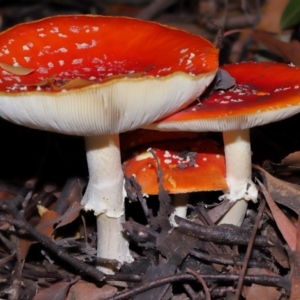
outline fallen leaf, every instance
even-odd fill
[[[44,212],[39,222],[35,228],[37,230],[41,233],[51,238],[53,234],[54,230],[54,224],[58,222],[56,221],[60,216],[61,215],[52,210],[47,210],[49,211]]]
[[[260,21],[256,27],[257,30],[261,30],[270,32],[274,33],[278,33],[281,32],[280,22],[281,16],[289,0],[267,0],[263,6],[262,9],[262,16]]]
[[[287,62],[291,62],[296,65],[300,65],[300,44],[297,40],[293,40],[289,43],[283,42],[275,38],[275,37],[268,33],[264,32],[254,31],[252,34],[253,38],[258,41],[264,45],[272,52],[277,55],[281,57]]]
[[[293,184],[279,179],[271,175],[259,166],[253,166],[261,172],[263,179],[264,184],[267,188],[269,193],[274,201],[287,207],[294,211],[297,215],[300,210],[300,194],[299,185]]]
[[[37,204],[36,209],[37,207],[38,213],[40,216],[41,216],[48,211],[50,210],[45,207],[41,205]]]
[[[29,87],[33,86],[34,87],[42,87],[48,85],[52,85],[52,82],[53,80],[56,76],[56,74],[54,74],[49,77],[36,83],[30,84],[26,84],[25,86]]]
[[[300,171],[300,151],[298,151],[293,153],[292,153],[287,156],[281,161],[281,165],[288,167],[293,167],[297,168],[297,171]]]
[[[4,70],[15,75],[27,75],[33,72],[35,70],[32,68],[28,68],[20,66],[15,66],[2,62],[0,62],[0,67]]]
[[[220,69],[219,69],[213,81],[207,88],[203,94],[201,95],[201,99],[204,99],[210,96],[214,90],[226,90],[234,86],[236,82],[236,81],[227,71]]]
[[[215,223],[231,208],[234,204],[234,202],[232,202],[224,200],[219,204],[213,208],[208,211],[208,214],[211,220]]]
[[[96,284],[91,283],[81,280],[80,280],[73,285],[72,285],[68,293],[66,300],[100,300],[109,298],[113,296],[117,293],[118,289],[117,288],[110,285],[104,285],[104,286],[100,288],[95,285]]]
[[[282,243],[278,238],[278,231],[276,227],[276,224],[270,223],[264,225],[264,229],[265,233],[263,236],[268,236],[272,241],[274,245],[274,246],[269,248],[269,250],[275,260],[274,262],[273,260],[269,262],[269,266],[271,270],[275,270],[277,268],[275,264],[274,265],[275,262],[279,264],[284,268],[286,269],[290,268],[290,261],[288,257],[287,252]]]
[[[219,69],[216,75],[216,82],[214,88],[214,89],[218,90],[219,89],[224,89],[226,90],[230,88],[235,85],[236,81],[228,72],[222,69]]]
[[[300,172],[300,168],[295,166],[283,164],[281,163],[274,163],[270,161],[266,160],[267,161],[264,161],[262,166],[267,172],[276,176],[280,176],[280,179],[282,179],[288,182],[292,183],[296,183],[295,188],[297,187],[299,180],[299,178],[296,173],[294,176],[294,173]],[[299,191],[300,189],[300,184],[299,186]]]
[[[52,210],[45,211],[41,217],[40,221],[36,227],[34,228],[40,232],[49,237],[52,237],[54,231],[54,224],[58,224],[55,228],[56,229],[65,225],[69,224],[75,220],[80,214],[80,212],[83,206],[78,202],[74,202],[67,210],[62,216],[58,213]]]
[[[68,291],[71,285],[72,285],[80,279],[78,278],[76,278],[76,279],[70,282],[59,282],[51,285],[51,287],[44,289],[40,290],[35,296],[33,299],[34,300],[54,300],[52,299],[59,300],[65,300]]]
[[[79,203],[81,201],[83,192],[82,193],[84,186],[85,188],[86,183],[85,181],[78,178],[69,178],[66,182],[63,188],[59,194],[57,194],[57,199],[52,209],[63,215],[66,211],[74,202],[78,202]]]
[[[296,247],[296,243],[297,231],[295,227],[285,215],[279,208],[274,201],[268,192],[263,184],[258,180],[257,179],[258,184],[259,184],[267,202],[279,230],[292,251],[295,251]]]
[[[35,241],[29,237],[28,238],[24,237],[23,237],[19,239],[19,256],[20,260],[25,260],[26,257],[30,248],[30,247]]]
[[[294,252],[293,267],[291,277],[291,283],[292,281],[290,298],[292,300],[299,300],[300,298],[300,250],[300,218],[298,218],[297,235],[297,240],[295,254]]]
[[[251,286],[250,287],[244,286],[243,290],[245,295],[245,299],[248,300],[258,300],[256,299],[271,300],[278,299],[281,294],[280,290],[275,287],[265,286],[260,285],[256,284],[251,284]],[[258,276],[265,275],[276,275],[267,269],[255,268],[251,268],[247,270],[247,275],[260,275]]]
[[[83,79],[81,78],[76,78],[72,80],[71,80],[65,84],[60,87],[62,89],[66,89],[66,90],[75,88],[82,87],[94,84],[98,83],[97,82]]]
[[[4,191],[0,191],[0,199],[11,199],[15,197],[15,194],[8,192]]]
[[[82,205],[78,202],[73,202],[68,208],[64,214],[56,219],[56,223],[58,223],[55,229],[57,229],[61,227],[71,223],[80,215],[80,211],[83,209],[83,205]]]

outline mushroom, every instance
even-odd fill
[[[213,79],[218,67],[218,51],[210,42],[199,36],[155,23],[122,17],[79,16],[57,16],[18,25],[0,34],[0,68],[0,116],[9,121],[29,127],[85,137],[87,158],[89,173],[89,182],[82,201],[86,210],[94,210],[97,217],[98,237],[97,256],[129,262],[132,260],[126,239],[122,233],[122,223],[124,219],[124,207],[123,176],[120,158],[119,139],[118,134],[150,123],[185,107],[200,95]],[[107,273],[113,272],[104,268]]]
[[[225,161],[223,149],[214,141],[210,139],[189,139],[171,140],[154,144],[152,148],[161,167],[163,175],[162,180],[164,189],[175,195],[174,196],[175,215],[185,218],[189,193],[200,191],[211,191],[224,190],[228,188],[225,177]],[[139,151],[123,163],[124,172],[127,177],[134,176],[136,181],[141,187],[142,194],[158,195],[159,189],[158,169],[156,160],[150,152],[146,151]]]
[[[227,198],[231,201],[238,201],[233,206],[219,222],[240,225],[246,211],[248,199],[257,202],[257,189],[251,178],[251,152],[249,136],[249,128],[281,120],[297,114],[300,110],[300,67],[278,63],[262,62],[244,62],[221,67],[236,79],[236,86],[226,91],[222,90],[213,92],[207,99],[195,102],[185,109],[150,125],[144,128],[168,131],[180,130],[189,131],[223,131],[226,165],[226,178],[229,189],[222,198]]]

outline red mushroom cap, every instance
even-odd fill
[[[221,68],[225,70],[236,79],[236,85],[232,88],[226,91],[221,90],[213,92],[209,97],[203,100],[192,103],[189,107],[147,127],[164,130],[173,130],[177,129],[195,131],[224,131],[250,128],[256,126],[265,124],[287,118],[300,112],[300,67],[285,64],[265,62],[244,62],[225,66]]]
[[[216,142],[208,139],[194,140],[186,139],[163,142],[155,145],[153,149],[159,161],[163,174],[163,184],[165,189],[172,193],[183,193],[200,191],[223,190],[228,189],[225,177],[225,162],[223,150]],[[146,151],[134,156],[123,164],[124,172],[127,177],[134,176],[137,181],[140,185],[143,193],[150,194],[158,194],[158,185],[157,164],[151,153]],[[182,152],[185,148],[189,151]]]
[[[218,63],[216,59],[218,50],[212,46],[210,42],[199,36],[193,35],[181,30],[161,25],[157,23],[122,17],[108,17],[92,16],[59,16],[46,18],[41,20],[18,25],[5,31],[0,34],[1,49],[0,54],[0,62],[15,66],[32,68],[32,72],[25,76],[14,76],[3,70],[1,74],[0,91],[20,92],[20,88],[26,84],[35,84],[47,79],[51,76],[55,76],[54,84],[60,85],[78,77],[89,80],[93,83],[101,82],[104,78],[120,75],[130,75],[136,73],[141,77],[146,75],[159,76],[166,76],[178,71],[188,73],[194,76],[216,70]],[[57,92],[51,85],[41,89]],[[36,90],[35,86],[29,86],[28,90]]]
[[[0,99],[0,116],[13,122],[31,127],[71,134],[84,135],[112,134],[131,130],[154,121],[185,107],[200,95],[213,78],[218,68],[218,51],[210,42],[199,36],[193,35],[184,31],[150,22],[122,17],[91,16],[57,16],[19,25],[0,33]]]

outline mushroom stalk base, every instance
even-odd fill
[[[234,204],[225,214],[217,223],[218,225],[225,224],[229,224],[237,226],[241,226],[244,219],[248,204],[248,201],[247,201],[243,199],[236,201]]]
[[[91,136],[85,138],[86,142],[87,160],[89,172],[89,182],[84,196],[82,202],[86,210],[94,210],[97,219],[98,241],[97,256],[102,258],[111,259],[115,259],[121,262],[131,262],[132,260],[129,250],[128,242],[122,233],[123,229],[121,224],[125,221],[125,211],[124,204],[125,194],[123,184],[123,174],[120,156],[119,139],[119,135],[103,135],[99,136]],[[113,273],[111,269],[105,268],[100,269],[107,274]]]
[[[105,258],[110,259],[115,259],[122,263],[125,262],[130,262],[133,260],[130,254],[129,249],[129,245],[123,233],[122,223],[126,222],[125,221],[125,216],[123,215],[117,218],[111,218],[104,213],[97,216],[97,231],[98,235],[97,248],[97,257]],[[97,268],[106,274],[113,274],[116,272],[109,266],[104,266],[104,265]]]

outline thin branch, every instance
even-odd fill
[[[0,215],[0,221],[4,221],[14,225],[20,229],[23,229],[40,243],[48,250],[50,250],[53,254],[66,262],[74,268],[79,270],[83,273],[98,281],[102,281],[106,279],[105,275],[97,269],[73,257],[67,252],[57,245],[48,237],[39,232],[28,223],[22,217],[19,213],[14,212],[13,214],[15,218],[11,219],[3,215]]]
[[[242,266],[243,264],[242,257],[237,255],[228,257],[225,255],[218,253],[213,253],[215,254],[209,253],[205,253],[201,251],[199,251],[192,249],[189,253],[189,254],[202,260],[204,260],[208,262],[220,264],[225,265]],[[254,259],[253,260],[249,260],[248,265],[249,267],[262,268],[268,268],[268,264],[265,260],[261,262]]]
[[[235,295],[233,300],[239,300],[239,299],[243,284],[243,282],[246,272],[248,264],[254,243],[255,238],[261,218],[265,208],[266,203],[264,199],[261,200],[261,205],[254,224],[249,242],[247,248],[243,265],[240,275]]]
[[[188,274],[176,274],[173,275],[156,279],[147,283],[138,285],[130,290],[124,291],[115,296],[109,298],[106,300],[123,300],[127,299],[132,298],[136,295],[146,291],[153,288],[163,285],[172,283],[180,281],[186,282],[187,281],[196,281],[195,276]],[[291,284],[289,279],[279,276],[257,275],[249,275],[244,277],[244,283],[254,283],[266,286],[271,286],[284,288],[289,294],[290,290]],[[202,278],[208,280],[216,282],[216,281],[229,282],[233,282],[239,280],[239,275],[217,274],[219,275],[209,275],[201,274]]]
[[[205,293],[206,299],[207,300],[211,300],[211,298],[209,290],[204,280],[201,275],[194,271],[188,268],[187,267],[186,272],[196,277],[196,279],[200,282],[203,287]]]
[[[220,226],[211,227],[209,226],[200,225],[182,218],[175,216],[175,220],[178,225],[175,229],[185,234],[193,236],[205,241],[209,241],[217,243],[222,243],[230,245],[248,245],[251,234],[246,230],[235,226],[224,224]],[[256,236],[255,239],[254,244],[261,247],[274,246],[273,242],[267,238],[262,236]]]

